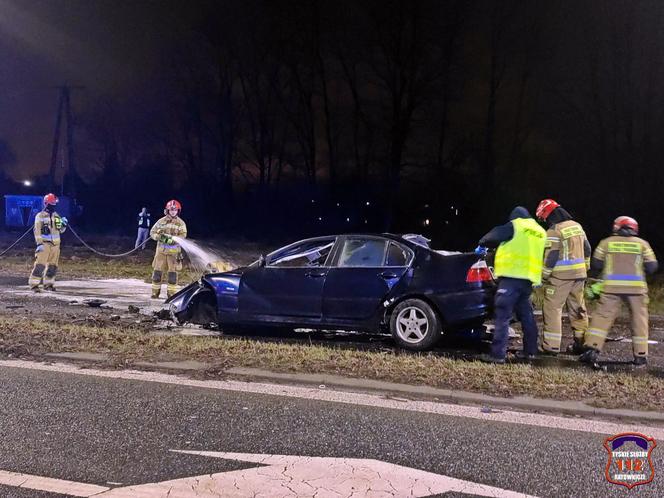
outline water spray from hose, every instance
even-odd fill
[[[235,267],[234,265],[215,251],[210,249],[204,249],[201,244],[193,240],[184,238],[177,236],[172,236],[173,240],[186,252],[192,267],[199,273],[213,273],[227,271]]]

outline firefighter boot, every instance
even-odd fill
[[[579,360],[580,362],[589,364],[594,365],[599,358],[600,353],[597,349],[588,348],[585,352],[580,355]]]
[[[585,349],[583,343],[583,339],[579,339],[575,337],[574,340],[573,344],[570,344],[567,349],[567,353],[569,354],[576,355],[580,355],[584,353]]]
[[[161,289],[162,271],[154,269],[152,276],[152,287],[151,285],[152,290],[151,299],[159,299]]]
[[[44,290],[46,291],[55,292],[56,290],[55,286],[52,284],[47,284],[49,285],[44,285]]]
[[[638,356],[636,357],[635,357],[633,362],[635,366],[640,367],[648,366],[647,365],[647,357],[643,356]]]

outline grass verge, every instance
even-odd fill
[[[95,256],[80,257],[75,255],[61,258],[59,268],[59,279],[106,278],[113,278],[117,279],[132,278],[149,281],[152,271],[152,259],[153,253],[149,254],[119,259],[104,258]],[[34,258],[30,255],[16,256],[2,258],[0,262],[0,271],[5,275],[25,276],[26,282],[34,262]],[[186,284],[199,278],[200,274],[187,267],[180,274],[180,283]]]
[[[152,272],[152,262],[155,251],[153,242],[149,242],[146,249],[120,258],[110,258],[96,255],[66,236],[62,246],[59,267],[59,279],[105,278],[136,278],[148,281]],[[233,266],[242,266],[250,263],[267,250],[254,243],[241,240],[199,241],[202,248],[213,251],[215,256]],[[24,241],[21,245],[0,259],[0,273],[10,276],[27,278],[34,263],[34,248],[29,241]],[[133,247],[134,239],[126,237],[92,236],[86,241],[93,247],[106,253],[113,254],[123,253]],[[186,284],[199,278],[201,274],[190,266],[187,255],[185,253],[185,264],[180,276],[180,284]],[[0,234],[0,247],[7,247],[13,240],[13,234]]]
[[[655,410],[664,410],[664,380],[649,375],[613,374],[556,368],[533,368],[527,365],[509,365],[499,366],[448,359],[426,354],[414,355],[397,355],[385,352],[366,352],[319,346],[267,343],[248,340],[233,340],[208,337],[156,336],[137,327],[97,326],[66,323],[52,323],[32,318],[0,315],[0,352],[19,356],[58,352],[86,351],[110,354],[116,364],[131,365],[132,361],[169,360],[183,359],[204,361],[214,365],[213,372],[237,366],[258,367],[280,372],[325,373],[479,392],[502,396],[525,395],[565,400],[582,400],[593,405],[614,408],[622,407]]]

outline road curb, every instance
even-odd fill
[[[404,395],[432,397],[441,400],[455,402],[461,404],[468,403],[485,406],[489,408],[496,407],[512,408],[532,412],[553,412],[579,416],[590,416],[659,422],[664,422],[664,413],[653,411],[641,411],[625,409],[613,409],[594,407],[583,402],[575,401],[552,400],[523,396],[518,396],[510,398],[505,398],[470,392],[445,389],[422,385],[412,385],[368,379],[360,379],[328,374],[306,374],[280,373],[254,368],[235,367],[225,370],[228,375],[279,382],[322,385],[326,387],[337,387],[363,391],[397,393]]]
[[[369,379],[348,377],[330,374],[283,373],[256,368],[234,367],[223,371],[230,376],[247,380],[258,380],[275,383],[299,384],[321,386],[373,393],[397,393],[405,397],[425,398],[462,404],[480,405],[489,409],[497,407],[508,408],[532,412],[550,412],[575,416],[596,417],[656,422],[664,422],[664,413],[653,411],[641,411],[625,409],[613,409],[594,407],[580,401],[567,401],[519,396],[506,398],[471,392],[439,388],[423,385],[414,385]],[[195,361],[175,361],[153,362],[133,362],[133,366],[149,369],[177,371],[188,373],[213,368],[212,364]],[[68,353],[48,353],[43,356],[52,359],[89,362],[103,362],[108,360],[109,356],[105,354],[78,352]]]

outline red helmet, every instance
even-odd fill
[[[58,202],[58,198],[55,194],[51,193],[49,193],[44,196],[43,201],[44,205],[56,205]]]
[[[180,203],[176,200],[171,200],[166,203],[165,209],[167,210],[176,209],[180,212],[182,208]]]
[[[546,220],[551,213],[557,208],[561,205],[552,199],[543,199],[539,204],[536,210],[536,217],[542,220]]]
[[[616,232],[622,228],[628,228],[632,230],[637,234],[639,229],[638,223],[635,219],[628,216],[620,216],[614,220],[613,227],[613,231]]]

